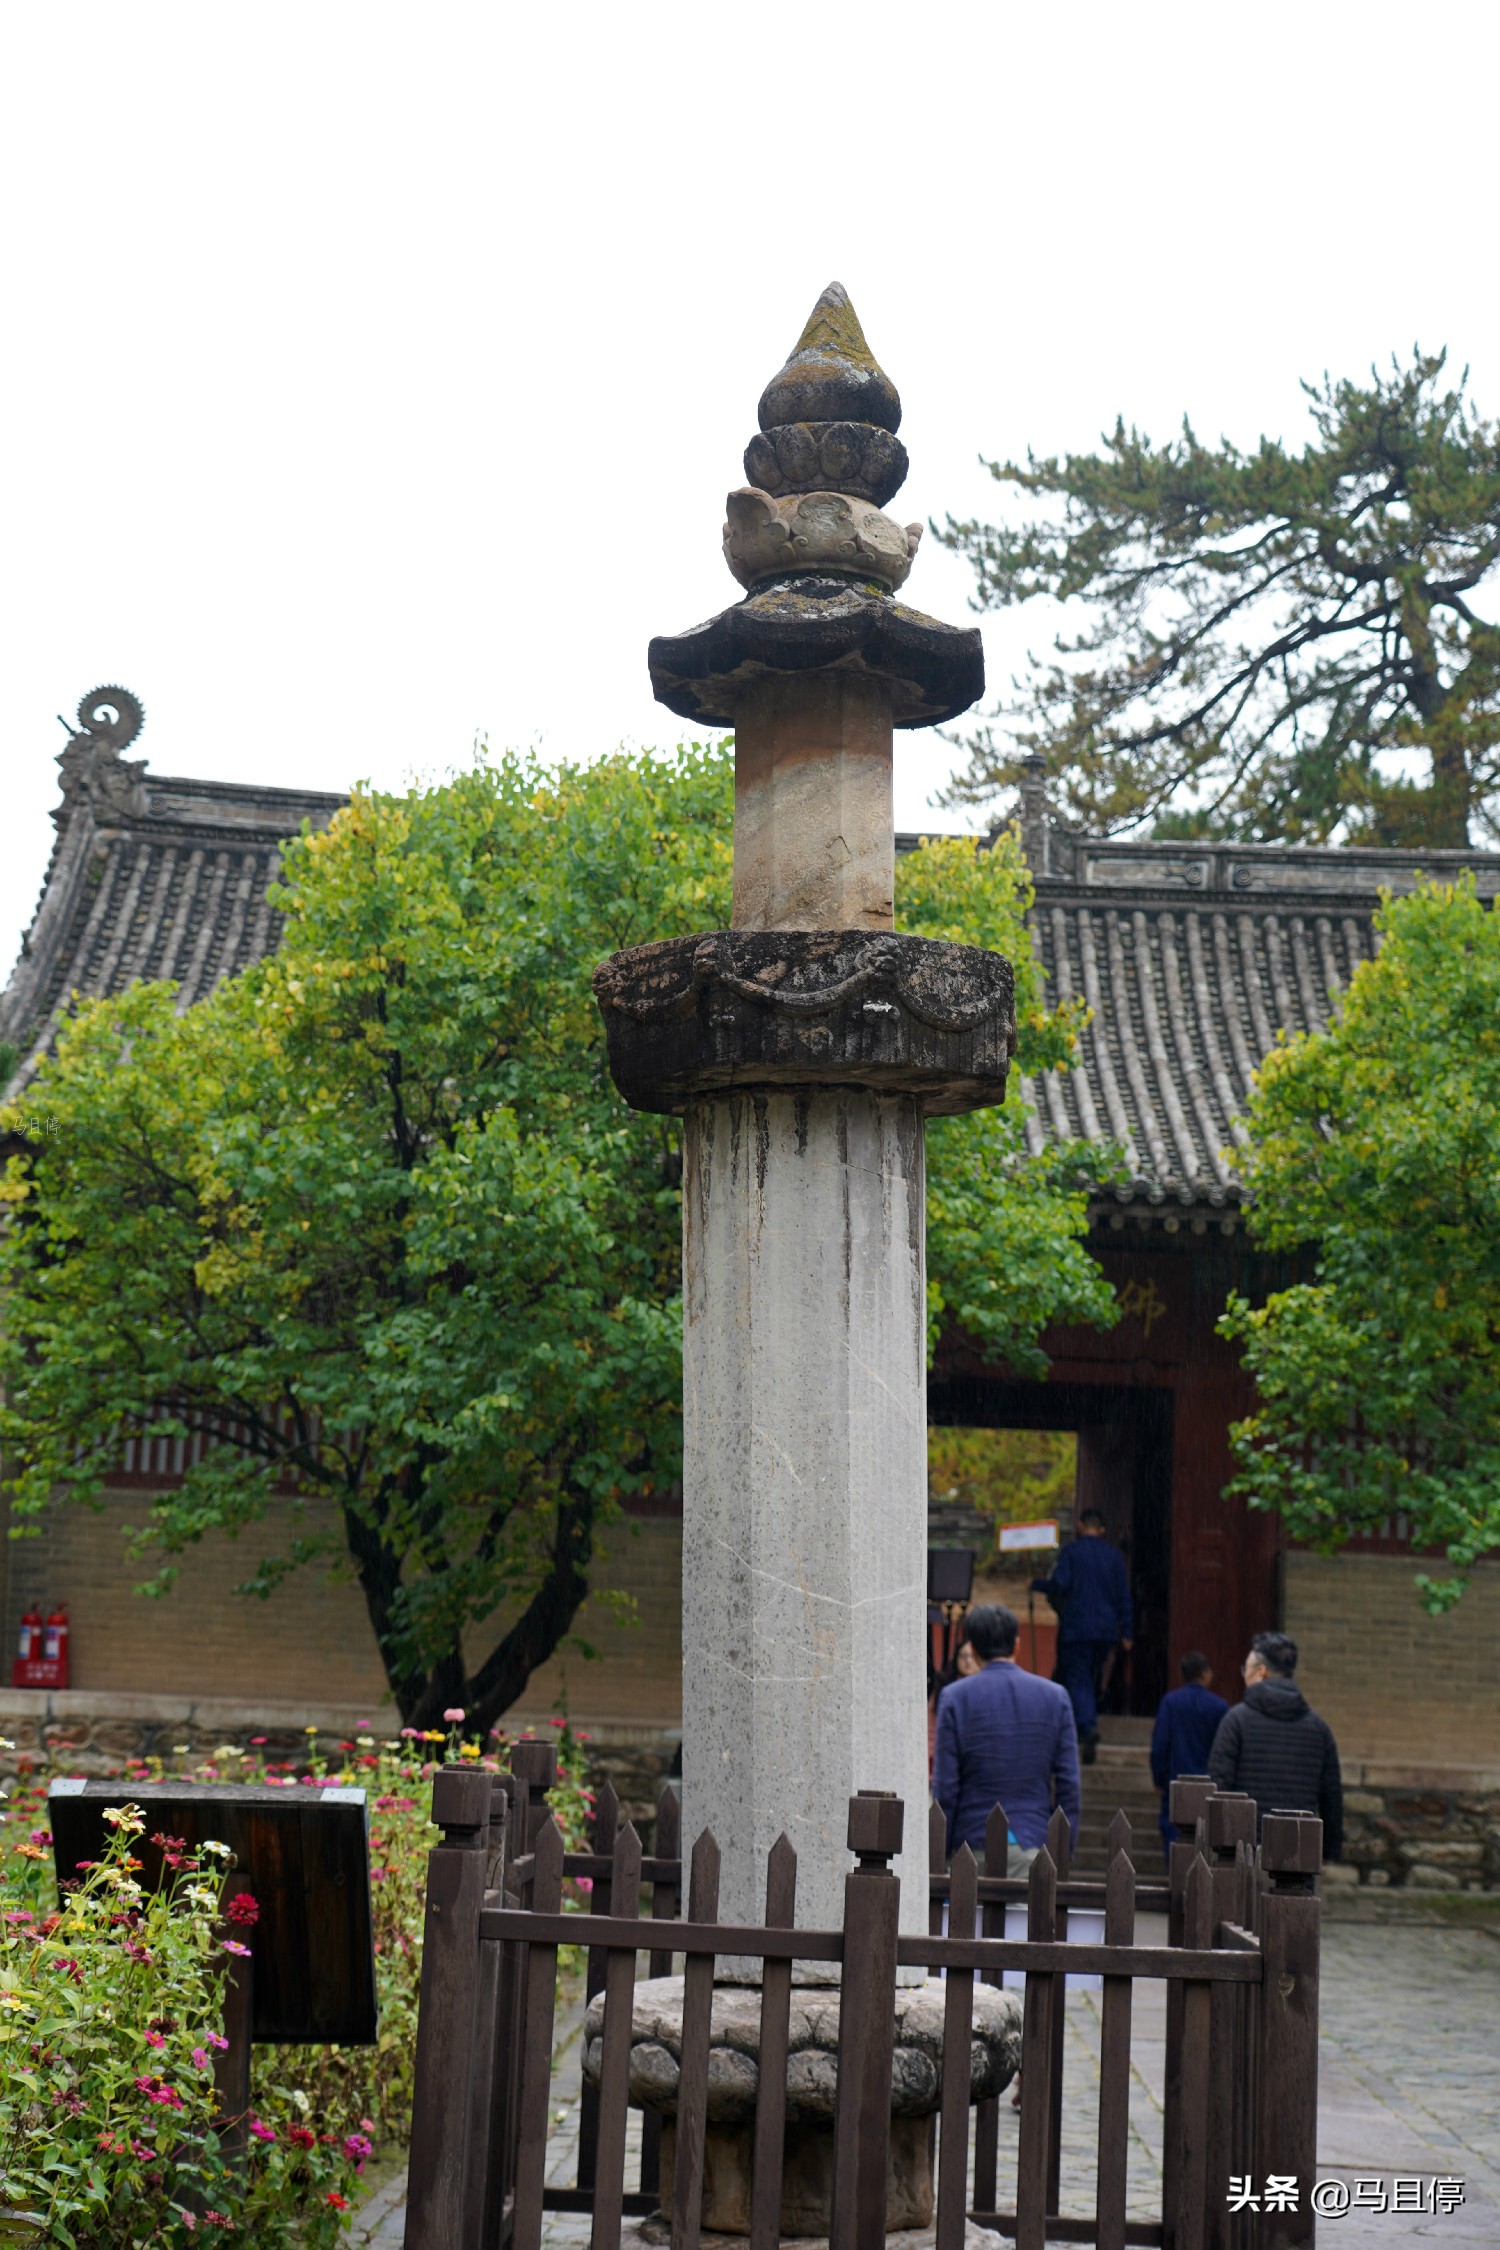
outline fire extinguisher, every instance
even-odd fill
[[[18,1659],[24,1664],[40,1657],[43,1631],[43,1620],[40,1610],[34,1605],[20,1619]]]
[[[54,1610],[46,1620],[43,1649],[44,1661],[59,1666],[60,1682],[66,1680],[69,1626],[66,1606]]]

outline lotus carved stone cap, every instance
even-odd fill
[[[893,591],[908,577],[922,530],[920,523],[900,527],[874,505],[839,493],[821,491],[778,499],[749,487],[729,494],[723,545],[726,562],[733,576],[747,589],[792,575],[849,576],[860,581],[873,581]]]

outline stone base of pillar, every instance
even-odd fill
[[[833,2175],[839,1996],[805,1992],[792,1995],[787,2072],[787,2110],[779,2232],[782,2238],[816,2241],[828,2235]],[[716,1986],[711,2011],[702,2225],[705,2232],[739,2239],[748,2234],[758,2073],[760,1999],[742,1988]],[[896,2006],[886,2216],[887,2238],[929,2228],[933,2219],[932,2126],[939,2098],[945,2002],[945,1985],[936,1979],[900,1994]],[[684,1979],[651,1978],[635,1988],[628,2090],[632,2104],[662,2115],[661,2188],[663,2213],[671,2217],[676,2104],[680,2078]],[[1023,2005],[1018,1994],[975,1985],[969,2093],[973,2103],[998,2095],[1011,2083],[1020,2061]],[[587,2082],[599,2083],[606,2002],[601,1994],[590,2004],[584,2024],[583,2073]]]

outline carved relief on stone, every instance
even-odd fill
[[[799,572],[872,580],[893,591],[907,579],[922,531],[921,524],[901,526],[871,505],[836,492],[817,492],[778,499],[751,486],[729,493],[723,544],[726,563],[732,574],[746,589]]]
[[[778,424],[752,437],[744,453],[745,472],[751,484],[776,496],[833,489],[884,507],[903,484],[910,464],[904,446],[894,434],[870,422],[828,421]]]
[[[739,1086],[863,1086],[875,1091],[915,1095],[926,1114],[950,1114],[1001,1103],[1016,1039],[1012,970],[1004,958],[980,949],[908,935],[856,931],[721,931],[645,944],[614,955],[596,970],[592,985],[605,1020],[610,1066],[617,1086],[632,1106],[649,1111],[678,1111],[692,1097]]]

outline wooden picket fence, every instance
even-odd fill
[[[671,2221],[672,2250],[699,2250],[711,2003],[717,1957],[764,1962],[748,2250],[778,2250],[792,1962],[838,1963],[841,1986],[831,2231],[833,2250],[879,2250],[884,2240],[895,1995],[899,1967],[946,1977],[936,2182],[936,2250],[962,2250],[968,2217],[1034,2250],[1056,2241],[1185,2250],[1285,2250],[1314,2240],[1320,1822],[1302,1813],[1268,1815],[1257,1848],[1254,1804],[1195,1778],[1174,1784],[1172,1816],[1188,1836],[1174,1845],[1166,1881],[1137,1878],[1124,1814],[1117,1816],[1104,1881],[1072,1878],[1062,1814],[1024,1880],[1007,1875],[1006,1815],[996,1807],[981,1861],[963,1846],[945,1874],[942,1817],[932,1808],[929,1935],[899,1934],[900,1800],[872,1791],[849,1800],[849,1871],[840,1930],[795,1928],[796,1856],[784,1837],[768,1858],[765,1922],[741,1927],[718,1921],[719,1847],[706,1831],[691,1852],[684,1919],[675,1794],[663,1793],[652,1855],[602,1791],[590,1852],[568,1853],[544,1803],[556,1766],[548,1745],[518,1743],[508,1775],[447,1768],[434,1779],[433,1818],[444,1836],[430,1856],[405,2250],[539,2250],[547,2212],[588,2215],[591,2250],[618,2250],[623,2221],[659,2208],[660,2118],[645,2114],[637,2182],[625,2182],[628,2072],[638,1954],[657,1977],[685,1958],[685,1995]],[[589,1995],[606,1994],[600,2086],[584,2091],[576,2183],[562,2188],[545,2181],[558,1948],[587,1945]],[[997,1985],[1007,1971],[1025,1976],[1017,2208],[998,2209],[999,2103],[976,2105],[970,2190],[970,2059],[974,1979]],[[1064,1999],[1068,1972],[1103,1978],[1095,2211],[1060,2213]],[[1160,2219],[1127,2219],[1127,2150],[1133,1983],[1140,1977],[1167,1980],[1163,2198]],[[1295,2180],[1295,2209],[1230,2211],[1231,2176]],[[1167,1911],[1167,1945],[1135,1944],[1137,1913]],[[1103,1914],[1103,1943],[1068,1942],[1068,1914]],[[566,1880],[592,1881],[589,1916],[563,1912]],[[1026,1939],[1004,1937],[1005,1908],[1025,1903]]]

